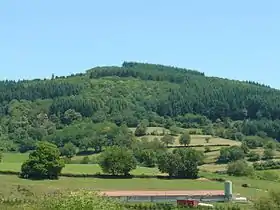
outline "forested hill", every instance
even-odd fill
[[[0,81],[0,114],[1,118],[0,141],[5,142],[22,142],[26,139],[38,140],[70,125],[77,120],[90,123],[110,121],[118,125],[125,124],[130,127],[134,127],[144,119],[148,120],[151,126],[163,126],[167,127],[176,124],[181,127],[194,127],[209,126],[211,121],[224,123],[224,129],[242,133],[246,135],[255,135],[259,132],[274,138],[280,138],[280,91],[258,83],[237,81],[205,76],[205,74],[197,71],[160,65],[129,62],[124,62],[121,67],[97,67],[89,70],[85,73],[62,77],[53,77],[48,80],[38,80],[14,82],[10,81]]]

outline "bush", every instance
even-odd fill
[[[60,152],[62,156],[64,156],[68,158],[71,158],[75,156],[76,155],[76,151],[77,149],[75,145],[73,143],[69,142],[70,143],[66,143],[61,149],[60,147]]]
[[[276,161],[270,160],[264,162],[258,163],[257,162],[253,164],[253,165],[256,171],[257,170],[265,170],[276,169],[280,169],[280,161]]]
[[[211,138],[212,137],[206,137],[205,140],[206,143],[209,143]]]
[[[34,209],[43,210],[51,210],[55,209],[64,210],[74,209],[107,210],[120,210],[124,208],[120,204],[115,201],[108,198],[103,197],[95,193],[90,192],[78,191],[79,192],[62,193],[57,193],[44,197],[41,201],[37,201],[36,208]]]
[[[261,159],[266,160],[268,160],[273,159],[273,158],[275,154],[275,152],[271,149],[265,149],[263,154],[263,158]]]
[[[179,141],[180,145],[185,145],[183,146],[189,145],[191,141],[191,137],[189,133],[190,132],[185,132],[179,137]]]
[[[85,156],[85,158],[84,156],[80,163],[81,164],[89,164],[90,163],[90,159],[89,156]]]
[[[63,160],[61,159],[60,158],[60,153],[58,148],[53,144],[46,142],[41,142],[38,146],[35,151],[34,151],[29,155],[29,159],[22,164],[20,176],[23,178],[34,179],[57,179],[60,174],[62,169],[65,165]]]
[[[253,175],[254,171],[253,167],[250,166],[246,161],[242,160],[238,160],[234,162],[228,164],[227,169],[227,173],[232,176],[248,176]]]
[[[255,162],[255,161],[259,161],[260,159],[260,155],[257,153],[253,151],[252,151],[248,153],[247,158],[248,156],[248,161]]]

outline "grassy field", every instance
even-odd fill
[[[91,174],[102,173],[102,171],[98,164],[66,164],[65,168],[62,171],[62,173],[81,174]],[[153,168],[137,167],[137,169],[133,170],[132,173],[134,175],[143,175],[141,174],[149,175],[153,175],[155,176],[160,174],[159,170],[157,168]],[[21,167],[22,162],[21,164],[20,162],[16,163],[15,163],[4,162],[0,163],[0,170],[3,171],[10,171],[19,172]]]
[[[222,182],[212,181],[209,179],[218,178],[228,179],[233,181],[233,189],[234,193],[251,198],[256,198],[267,194],[267,191],[280,189],[280,182],[272,181],[259,180],[243,177],[231,177],[224,175],[220,175],[212,173],[218,170],[224,170],[226,165],[219,165],[214,163],[219,155],[221,147],[211,146],[211,152],[205,153],[206,157],[206,164],[200,166],[200,175],[205,179],[189,180],[172,180],[152,178],[115,179],[103,178],[74,178],[62,177],[58,180],[33,181],[21,179],[14,175],[0,175],[0,194],[9,196],[17,192],[19,188],[24,188],[33,193],[37,194],[55,191],[56,190],[76,190],[80,189],[97,190],[223,190],[224,186]],[[2,163],[0,163],[0,170],[5,171],[14,171],[19,172],[21,165],[28,157],[28,153],[23,154],[17,153],[4,153]],[[61,173],[82,174],[94,174],[103,172],[97,164],[66,164],[66,166]],[[209,144],[206,143],[205,138],[211,136],[201,135],[191,135],[192,138],[191,145],[200,144],[207,146],[207,145],[220,144],[239,145],[240,142],[219,138],[211,138]],[[153,176],[161,174],[157,168],[151,168],[139,167],[131,173],[134,175],[149,175]],[[78,161],[80,160],[85,156],[74,156],[73,160]],[[162,128],[153,127],[148,130],[150,133],[156,129],[164,129]],[[195,149],[204,151],[206,147],[197,147]],[[280,176],[280,170],[271,170],[274,172]],[[147,135],[150,140],[158,136]],[[264,149],[256,149],[257,153],[262,153]],[[247,188],[242,187],[243,184],[247,184],[251,187]],[[91,158],[97,155],[89,155],[90,159]],[[178,144],[178,136],[175,144]]]
[[[210,135],[191,135],[191,141],[190,145],[194,146],[195,145],[206,145],[204,146],[217,144],[234,145],[238,145],[242,144],[240,142],[222,138],[217,137],[213,137]],[[165,133],[169,133],[169,130],[159,127],[148,127],[147,131],[147,135],[143,137],[149,138],[147,139],[152,140],[155,138],[158,138],[159,140],[163,136],[151,135],[152,132],[157,131],[161,133],[162,133],[163,130],[165,130]],[[174,146],[176,146],[180,145],[179,142],[179,136],[176,136]],[[207,138],[210,138],[210,140],[208,143],[204,140]],[[130,128],[130,130],[134,132],[136,128]],[[187,130],[194,130],[192,129],[184,129]]]
[[[110,179],[88,178],[70,178],[62,177],[58,180],[54,180],[34,181],[21,179],[13,175],[0,175],[0,192],[5,195],[9,195],[18,188],[21,187],[27,188],[28,190],[37,194],[51,192],[55,190],[76,190],[80,189],[95,190],[223,190],[224,186],[223,182],[211,181],[206,179],[190,180],[166,180],[153,178],[147,179],[143,178],[123,179]],[[239,194],[243,196],[246,196],[251,199],[266,195],[268,190],[276,190],[280,188],[280,184],[272,181],[255,180],[247,178],[241,178],[222,176],[207,173],[203,175],[207,178],[222,177],[229,179],[233,182],[233,190],[234,194]],[[245,188],[241,186],[246,183],[250,185],[250,188]]]

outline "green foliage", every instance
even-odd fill
[[[247,154],[248,160],[249,161],[256,162],[254,161],[259,161],[261,157],[260,156],[259,154],[253,151],[252,151]]]
[[[247,146],[246,142],[242,142],[241,147],[242,151],[243,149],[244,154],[248,154],[250,151],[249,147]]]
[[[170,177],[183,178],[197,178],[199,169],[198,168],[199,163],[201,163],[203,156],[203,154],[197,151],[190,148],[185,149],[181,148],[179,149],[174,149],[172,153],[170,152],[166,152],[161,154],[158,159],[158,166],[159,170],[163,173],[168,173]]]
[[[164,135],[161,139],[162,143],[166,145],[166,146],[174,144],[175,140],[175,139],[172,135],[166,134],[168,135]]]
[[[248,136],[244,138],[243,142],[251,149],[256,149],[258,147],[262,147],[263,145],[264,140],[261,137],[257,136]]]
[[[180,144],[185,146],[190,144],[191,140],[191,136],[190,136],[189,132],[184,132],[179,138],[179,142]]]
[[[152,168],[156,166],[157,158],[157,153],[151,150],[145,149],[147,150],[137,150],[134,154],[135,157],[140,164],[141,165],[145,167],[150,167]]]
[[[58,148],[54,145],[50,143],[46,142],[41,142],[38,146],[35,151],[31,152],[29,156],[29,159],[22,164],[21,168],[21,172],[20,176],[23,178],[32,179],[57,179],[60,174],[63,167],[65,166],[63,161],[60,157],[60,153]]]
[[[142,136],[146,135],[147,129],[147,125],[143,124],[145,123],[140,123],[136,128],[135,132],[135,136]]]
[[[211,138],[212,137],[206,137],[205,140],[206,143],[209,143]]]
[[[122,210],[123,208],[120,204],[113,200],[103,197],[102,197],[96,193],[81,191],[81,192],[59,193],[54,194],[46,197],[38,202],[37,203],[36,209],[41,210],[52,210],[56,209],[63,210],[75,209],[76,210],[80,209],[91,210]]]
[[[89,164],[90,162],[90,158],[87,156],[83,157],[83,158],[80,163],[81,164]]]
[[[274,159],[272,158],[276,155],[275,154],[274,150],[270,149],[265,149],[263,155],[262,159],[265,160]]]
[[[238,160],[233,162],[232,162],[228,164],[227,169],[227,174],[231,175],[232,176],[250,176],[254,174],[254,168],[247,163],[246,161],[242,160]]]
[[[0,150],[0,164],[2,162],[3,156],[2,152]]]
[[[137,127],[135,135],[140,136],[146,135],[146,126],[163,126],[170,129],[172,135],[179,132],[176,126],[184,128],[201,129],[203,134],[223,137],[241,141],[245,140],[249,148],[254,148],[262,146],[270,139],[280,139],[280,91],[252,82],[243,82],[204,76],[204,73],[191,70],[159,65],[128,62],[124,62],[121,67],[98,67],[88,70],[86,74],[80,74],[63,77],[55,77],[51,79],[26,81],[0,81],[0,147],[4,147],[5,151],[12,151],[19,150],[23,152],[34,150],[37,142],[43,140],[56,144],[59,148],[70,142],[74,144],[81,152],[92,148],[99,152],[105,147],[114,145],[130,147],[133,141],[133,135],[128,132],[124,125],[131,127]]]
[[[262,197],[255,202],[253,208],[256,210],[268,210],[268,209],[272,210],[276,210],[280,209],[280,196],[279,192],[274,191],[270,191],[268,196]]]
[[[72,142],[68,142],[70,143],[67,143],[61,148],[60,149],[61,156],[66,156],[64,157],[70,158],[74,157],[76,155],[76,151],[77,149],[75,145]]]
[[[246,156],[245,155],[244,151],[241,147],[237,146],[230,146],[232,147],[222,148],[220,151],[220,155],[218,159],[218,162],[221,163],[226,163],[242,159]]]
[[[169,128],[170,132],[170,135],[175,136],[179,134],[180,134],[181,130],[180,128],[174,125]]]
[[[137,168],[136,167],[137,163],[135,158],[130,150],[126,149],[127,148],[113,146],[113,147],[106,149],[99,157],[99,164],[102,169],[103,172],[106,173],[114,175],[123,175],[128,176],[130,171]]]
[[[256,170],[263,170],[276,169],[280,169],[280,161],[266,160],[268,161],[260,162],[261,163],[255,162],[253,165]]]

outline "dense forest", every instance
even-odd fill
[[[236,140],[240,140],[242,136],[259,136],[263,138],[270,138],[280,140],[280,91],[258,83],[245,81],[239,81],[210,77],[198,71],[160,65],[130,62],[124,62],[121,67],[112,66],[91,68],[84,73],[57,78],[54,74],[51,79],[25,81],[0,81],[0,148],[4,150],[25,152],[34,148],[37,141],[46,140],[52,142],[61,147],[70,142],[79,148],[85,150],[90,147],[100,150],[103,145],[130,145],[134,138],[126,127],[135,127],[144,121],[150,126],[162,126],[168,128],[174,125],[185,128],[202,128],[205,133]]]

